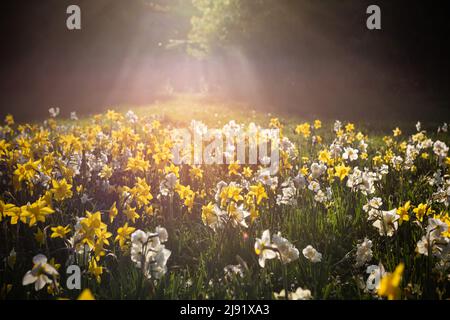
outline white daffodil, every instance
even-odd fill
[[[159,226],[157,228],[156,226],[155,232],[157,233],[160,240],[163,243],[168,241],[168,233],[166,229],[166,228]]]
[[[378,209],[382,206],[383,202],[381,198],[377,197],[375,197],[370,200],[363,206],[363,210],[366,212],[370,212],[371,209]]]
[[[125,116],[128,122],[132,124],[133,124],[137,123],[138,119],[138,116],[131,110],[129,110],[126,114]]]
[[[416,128],[417,132],[420,132],[421,130],[421,123],[419,120],[416,124]]]
[[[314,248],[310,245],[307,246],[307,247],[302,250],[304,257],[313,263],[316,263],[321,262],[322,256],[322,254],[320,253]]]
[[[51,107],[53,108],[51,108],[48,110],[51,117],[54,118],[58,116],[60,112],[60,108],[59,107],[55,108]]]
[[[352,147],[346,147],[348,148],[344,148],[344,152],[342,156],[343,159],[345,160],[354,161],[358,159],[358,152],[360,152],[356,149],[350,148]]]
[[[423,255],[428,256],[430,251],[435,257],[440,257],[443,252],[448,252],[449,248],[450,240],[442,235],[442,233],[448,231],[448,225],[444,222],[438,219],[428,218],[428,225],[426,229],[426,234],[417,242],[416,247],[416,252]]]
[[[311,291],[307,289],[303,289],[299,286],[295,292],[289,292],[288,295],[288,300],[311,300],[312,298]],[[274,293],[275,299],[279,300],[284,299],[286,299],[286,293],[284,289],[279,292],[281,293]]]
[[[239,225],[245,228],[249,227],[248,226],[245,219],[250,216],[250,211],[249,213],[246,209],[245,211],[244,208],[243,204],[242,204],[238,206],[233,203],[230,207],[228,212],[228,216],[230,220],[233,224],[237,226]]]
[[[292,244],[286,239],[282,237],[280,232],[276,233],[278,234],[273,235],[272,240],[274,245],[277,247],[280,258],[283,264],[286,264],[293,261],[298,259],[299,257],[299,250]]]
[[[275,187],[278,183],[278,177],[274,176],[272,176],[269,169],[261,169],[258,174],[257,179],[256,177],[257,182],[260,182],[267,186],[271,187]]]
[[[438,140],[436,141],[435,141],[433,145],[433,152],[441,158],[443,158],[447,156],[449,149],[449,147],[443,142]]]
[[[358,267],[363,265],[372,259],[373,255],[373,253],[371,249],[373,244],[372,245],[372,241],[366,238],[365,238],[363,242],[362,243],[357,245],[356,260],[356,266]]]
[[[312,163],[311,168],[311,175],[313,179],[318,179],[321,175],[325,173],[327,169],[327,166],[321,163],[320,164],[315,162],[316,163]]]
[[[150,276],[156,279],[160,279],[167,271],[167,262],[171,254],[171,251],[165,248],[160,249],[156,254],[151,257],[153,263],[149,263],[149,272],[146,276],[150,278]]]
[[[296,203],[296,191],[295,187],[292,182],[292,185],[282,188],[282,194],[278,194],[276,200],[277,205],[295,205]]]
[[[396,212],[398,211],[395,209],[393,209],[389,211],[378,211],[379,214],[376,221],[372,224],[374,227],[378,229],[380,235],[383,236],[387,236],[392,237],[397,229],[398,229],[398,220],[400,217]]]
[[[132,245],[131,250],[131,259],[138,268],[142,269],[143,273],[149,279],[153,278],[156,279],[160,279],[167,271],[167,262],[171,254],[171,251],[165,248],[164,242],[168,241],[168,234],[165,228],[158,226],[154,233],[146,232],[137,229],[131,236],[131,241]]]
[[[277,256],[276,252],[273,250],[275,249],[271,242],[270,234],[270,230],[264,230],[261,238],[257,238],[255,244],[255,252],[259,257],[258,261],[260,266],[263,268],[265,267],[265,262],[266,258],[268,260],[276,258]]]
[[[23,286],[35,283],[35,290],[38,291],[42,289],[45,285],[53,282],[53,280],[58,274],[57,270],[51,265],[47,263],[47,257],[41,254],[37,254],[33,259],[33,264],[34,264],[33,268],[24,275],[22,282]]]

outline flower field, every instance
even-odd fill
[[[71,299],[84,298],[107,299],[448,299],[450,295],[450,218],[448,208],[450,200],[450,177],[449,136],[446,124],[431,126],[412,123],[382,131],[349,122],[310,120],[251,112],[244,117],[200,111],[185,111],[176,119],[155,110],[113,111],[78,119],[73,113],[69,120],[61,117],[58,110],[51,109],[49,118],[43,122],[17,123],[9,114],[0,128],[0,299]],[[223,146],[226,162],[209,164],[177,163],[173,150],[177,142],[173,135],[174,130],[200,131],[206,136],[212,127],[221,137],[273,128],[276,136],[257,135],[259,140],[274,146],[274,138],[279,140],[277,172],[268,170],[268,160],[261,156],[256,164],[236,161],[234,141]],[[190,158],[194,149],[188,147],[181,149],[182,157]]]

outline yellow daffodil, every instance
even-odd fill
[[[109,166],[105,164],[102,168],[99,174],[99,176],[103,179],[107,180],[111,177],[113,173],[113,169]]]
[[[14,125],[15,121],[14,123],[14,118],[11,114],[7,114],[4,121],[5,121],[5,123],[9,126],[10,126]]]
[[[355,129],[355,125],[352,123],[348,123],[345,127],[346,132],[348,132],[349,133],[354,131]]]
[[[53,238],[60,238],[64,239],[69,232],[71,231],[70,226],[62,227],[64,226],[58,226],[56,227],[52,227],[51,230],[53,232],[50,237]]]
[[[322,122],[319,120],[315,120],[314,123],[314,128],[316,129],[320,129],[322,126]]]
[[[14,172],[14,175],[17,177],[19,182],[23,181],[27,181],[31,182],[33,178],[37,175],[38,171],[38,167],[41,161],[41,160],[34,161],[30,160],[24,164],[19,164],[18,163],[17,168]]]
[[[400,136],[402,133],[402,132],[397,126],[393,131],[393,136],[396,137]]]
[[[410,201],[407,201],[405,204],[397,209],[397,214],[401,217],[399,218],[399,222],[401,225],[403,221],[409,221],[410,217],[409,216],[410,205]]]
[[[277,118],[272,118],[269,123],[269,127],[274,128],[281,128],[282,126],[280,120]]]
[[[130,227],[129,228],[128,223],[125,223],[123,227],[119,227],[117,230],[117,235],[115,239],[115,242],[119,241],[119,246],[123,249],[125,246],[128,239],[129,241],[130,235],[136,230],[134,227]]]
[[[251,168],[247,166],[248,167],[244,167],[242,173],[245,178],[250,179],[248,178],[252,177],[253,172]]]
[[[256,203],[259,205],[263,199],[268,199],[268,196],[262,183],[258,183],[257,185],[250,186],[250,188],[249,195],[254,196],[256,199]]]
[[[346,177],[347,177],[350,172],[351,168],[346,166],[342,164],[335,167],[335,176],[339,178],[341,181]]]
[[[41,246],[43,246],[45,242],[45,235],[41,228],[37,228],[37,232],[33,234],[36,241]]]
[[[331,161],[331,153],[326,149],[319,151],[319,154],[318,159],[322,162],[326,164],[330,163]]]
[[[112,206],[110,208],[108,213],[109,215],[110,222],[112,223],[117,215],[118,215],[118,210],[116,204],[116,202],[114,202]]]
[[[73,195],[71,188],[72,190],[72,185],[67,183],[66,179],[63,179],[59,181],[53,180],[52,183],[53,189],[52,187],[51,192],[53,193],[55,201],[61,201],[72,197]]]
[[[178,179],[179,177],[179,172],[180,168],[177,166],[175,166],[172,162],[170,165],[165,167],[164,170],[165,174],[174,173],[177,177]]]
[[[1,200],[0,201],[0,222],[2,221],[3,217],[12,216],[16,216],[20,209],[16,207],[16,206],[12,204],[8,204]]]
[[[404,264],[400,263],[392,274],[389,273],[382,277],[379,284],[378,293],[379,296],[386,297],[390,300],[394,300],[399,298],[400,294],[400,286],[404,269]]]
[[[136,157],[132,157],[128,158],[128,162],[127,165],[126,170],[135,173],[142,172],[142,173],[148,170],[150,166],[150,163],[142,157],[142,155],[138,153]]]
[[[242,190],[243,189],[234,185],[230,185],[228,186],[223,187],[220,193],[221,205],[224,206],[228,200],[238,201],[243,200],[243,196],[240,194]]]
[[[228,173],[230,176],[234,175],[238,175],[239,173],[240,166],[238,162],[237,161],[235,162],[231,162],[228,167]]]
[[[305,123],[298,125],[297,126],[295,130],[296,133],[300,135],[300,133],[304,137],[306,138],[310,136],[311,132],[311,128],[309,123],[305,122]]]
[[[201,180],[203,177],[203,170],[201,168],[194,166],[189,170],[190,175],[192,179],[196,179]]]
[[[432,208],[425,203],[420,203],[417,207],[412,210],[415,214],[418,221],[422,222],[425,215],[429,215],[433,213],[433,212]]]
[[[127,219],[133,223],[135,223],[136,219],[139,219],[140,217],[140,215],[136,212],[136,208],[128,205],[127,206],[124,211],[124,215],[128,218]]]

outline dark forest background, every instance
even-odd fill
[[[146,104],[165,97],[164,89],[169,84],[177,92],[197,92],[204,81],[210,85],[212,95],[246,101],[258,108],[273,108],[306,116],[315,115],[327,118],[352,118],[376,120],[393,119],[418,120],[448,120],[450,112],[449,86],[450,82],[449,46],[450,36],[450,1],[356,0],[265,0],[231,1],[236,5],[212,16],[214,33],[205,33],[209,26],[202,26],[193,33],[191,20],[193,16],[201,17],[203,12],[190,1],[100,0],[45,0],[40,1],[4,0],[0,6],[0,27],[2,47],[0,51],[0,114],[13,113],[17,118],[27,120],[47,116],[48,107],[60,107],[66,115],[73,110],[80,114],[95,112],[112,105],[127,104]],[[66,27],[66,7],[77,3],[82,9],[82,31],[69,31]],[[378,4],[382,11],[382,31],[371,31],[366,28],[366,9],[369,4]],[[189,50],[207,41],[208,52],[199,59]]]

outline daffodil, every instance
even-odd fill
[[[50,237],[53,238],[60,238],[65,239],[66,236],[71,230],[70,226],[64,226],[66,227],[60,226],[56,226],[58,227],[52,227],[51,229],[52,233]]]
[[[135,173],[142,172],[142,173],[148,170],[150,166],[150,165],[149,161],[145,160],[142,156],[141,154],[137,154],[136,157],[132,157],[128,158],[128,162],[127,165],[126,170]]]
[[[130,238],[130,236],[136,229],[133,227],[129,227],[127,222],[126,224],[125,222],[124,226],[118,228],[117,231],[117,235],[115,239],[116,243],[118,240],[120,247],[123,249],[125,247],[126,243]]]
[[[34,264],[33,268],[24,275],[22,282],[23,286],[35,283],[35,290],[38,291],[42,289],[46,284],[52,283],[54,278],[58,276],[57,270],[47,262],[47,258],[41,254],[37,254],[33,259],[33,264]]]
[[[263,268],[265,267],[265,261],[268,260],[273,259],[277,257],[276,250],[271,242],[270,231],[268,230],[264,230],[261,238],[256,238],[256,241],[254,246],[255,252],[258,256],[258,261],[260,266]]]
[[[385,236],[392,237],[397,229],[398,229],[398,224],[399,216],[397,213],[397,209],[391,209],[393,210],[385,211],[379,211],[375,221],[372,225],[376,228],[378,229],[379,233],[381,236]]]
[[[252,169],[249,167],[244,167],[242,173],[247,179],[251,177],[253,173]]]
[[[214,230],[216,230],[222,226],[224,213],[216,205],[211,202],[210,201],[207,205],[202,207],[202,214],[201,216],[203,224],[210,227]]]
[[[420,203],[417,207],[413,209],[413,213],[415,214],[418,221],[422,222],[425,215],[429,215],[433,213],[433,211],[430,206],[429,206],[425,203]]]
[[[110,208],[108,213],[109,215],[110,222],[112,223],[117,215],[118,215],[118,210],[116,204],[116,202],[114,202],[112,206]]]
[[[352,123],[348,123],[345,127],[346,132],[353,132],[355,129],[355,125]]]
[[[409,221],[410,218],[409,213],[411,201],[407,201],[405,204],[397,209],[397,213],[399,216],[399,222],[400,226],[404,221]]]
[[[124,210],[124,214],[127,218],[127,219],[133,223],[135,223],[136,219],[139,219],[140,217],[140,215],[136,212],[136,208],[128,205]]]
[[[256,199],[256,203],[259,205],[263,199],[268,199],[268,196],[263,185],[260,182],[256,185],[250,186],[250,188],[249,195],[254,196]]]
[[[228,167],[228,173],[230,176],[234,175],[238,175],[239,173],[240,165],[236,160],[235,162],[231,162]]]
[[[396,137],[400,136],[402,133],[402,132],[397,126],[393,131],[393,136]]]
[[[14,174],[18,179],[19,182],[26,181],[31,182],[33,178],[35,178],[38,173],[39,172],[38,167],[41,161],[42,160],[33,161],[30,159],[29,161],[23,164],[17,164],[17,168],[14,172]]]
[[[400,286],[404,269],[404,264],[400,263],[396,268],[394,272],[386,274],[381,280],[378,290],[378,296],[386,297],[390,300],[394,300],[399,298],[400,294]]]
[[[144,179],[137,177],[136,182],[133,188],[129,189],[131,188],[125,187],[125,191],[129,192],[132,197],[135,201],[137,205],[138,209],[144,206],[149,204],[149,203],[153,198],[150,187]]]
[[[179,172],[180,168],[172,163],[169,164],[171,165],[166,166],[164,169],[164,171],[166,174],[173,173],[177,176],[178,179],[179,177]]]
[[[0,141],[0,158],[8,154],[10,146],[11,146],[6,140],[2,139]]]
[[[331,158],[331,153],[326,149],[319,151],[319,155],[318,157],[319,161],[320,161],[326,164],[330,163],[332,159]]]
[[[322,127],[322,123],[321,121],[317,119],[318,120],[314,120],[314,125],[313,125],[315,129],[320,129]]]
[[[341,181],[346,177],[347,177],[350,172],[351,168],[342,164],[343,165],[338,165],[334,168],[335,170],[335,176],[339,178]]]
[[[45,235],[41,228],[37,228],[37,232],[33,234],[36,241],[40,246],[44,245],[45,241]]]
[[[203,170],[201,168],[194,166],[189,171],[190,175],[193,179],[197,179],[201,180],[203,177]]]
[[[17,208],[15,205],[6,203],[4,201],[0,200],[0,223],[5,216],[5,218],[8,216],[16,216],[19,211],[20,213],[20,208]]]
[[[111,177],[113,173],[113,169],[109,166],[105,164],[102,168],[98,175],[103,179],[107,180]]]
[[[322,254],[318,252],[315,248],[310,245],[309,245],[303,249],[302,252],[305,258],[312,262],[312,263],[316,263],[321,262],[322,258]]]
[[[14,119],[13,115],[9,114],[7,114],[4,121],[5,121],[5,123],[9,126],[10,126],[14,125],[15,121],[14,123]]]
[[[281,128],[282,126],[280,120],[277,118],[271,118],[269,123],[269,127],[274,128]]]
[[[299,134],[304,135],[302,136],[306,138],[309,137],[311,133],[311,128],[309,123],[304,123],[297,126],[295,130],[296,133]]]
[[[89,266],[88,270],[91,275],[96,279],[97,283],[101,283],[101,276],[103,273],[103,268],[102,266],[98,266],[97,262],[95,258],[92,258],[89,262]]]
[[[20,214],[16,215],[11,218],[11,224],[16,224],[19,217],[22,222],[28,221],[29,226],[34,226],[38,221],[43,223],[46,221],[46,217],[54,213],[54,211],[47,203],[43,198],[39,198],[35,203],[25,205],[20,208]]]
[[[66,179],[63,179],[59,181],[53,179],[52,183],[53,189],[52,187],[51,192],[53,193],[55,201],[61,201],[65,199],[71,198],[73,195],[72,189],[72,185],[67,183]]]
[[[239,205],[239,206],[235,204],[237,203],[232,202],[228,207],[228,214],[231,221],[234,225],[239,225],[245,228],[249,227],[248,226],[246,222],[246,218],[251,215],[250,214],[247,210],[244,209],[243,204]]]
[[[243,200],[243,196],[240,194],[242,190],[242,188],[237,186],[238,185],[231,184],[230,185],[223,187],[220,193],[221,205],[225,207],[226,202],[230,200],[237,202],[241,200]]]

